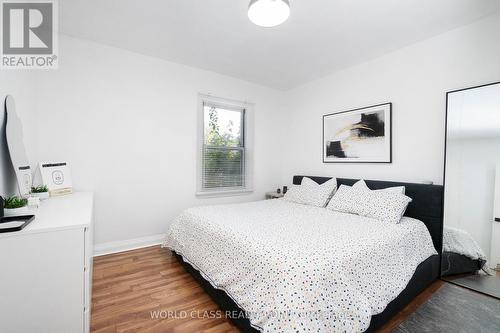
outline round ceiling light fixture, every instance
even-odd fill
[[[248,16],[250,20],[255,24],[262,27],[272,27],[277,26],[285,22],[288,18],[290,14],[290,6],[288,0],[251,0],[249,5],[248,12]]]

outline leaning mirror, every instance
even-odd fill
[[[500,83],[487,85],[449,92],[447,98],[445,177],[444,228],[442,266],[442,278],[455,284],[500,298],[500,274],[496,271],[500,266]]]
[[[32,175],[24,144],[22,123],[16,112],[15,102],[12,96],[8,95],[5,100],[6,120],[6,136],[9,153],[17,179],[20,195],[25,196],[30,193],[32,182]]]

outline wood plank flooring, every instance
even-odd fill
[[[197,282],[190,276],[171,254],[168,250],[156,246],[147,248],[94,258],[92,309],[91,331],[97,333],[129,333],[134,332],[157,333],[188,333],[195,332],[216,333],[239,332],[237,328],[228,320],[223,318],[213,318],[218,308]],[[430,286],[378,332],[384,333],[391,332],[443,285],[443,281],[437,281]],[[151,311],[162,311],[158,313],[161,318],[151,318]],[[191,319],[189,314],[196,314],[199,318]]]

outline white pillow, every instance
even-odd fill
[[[368,191],[364,189],[357,188],[341,185],[329,203],[327,208],[336,211],[354,214],[376,219],[382,221],[395,224],[399,223],[405,212],[408,204],[413,200],[403,194],[390,191]]]
[[[328,202],[332,196],[335,192],[337,185],[336,178],[333,178],[320,185],[308,177],[304,177],[302,180],[301,185],[293,185],[287,192],[284,196],[285,200],[302,204],[315,206],[320,207],[325,207]]]
[[[382,191],[398,193],[405,194],[405,187],[403,186],[391,187],[377,190],[373,190],[369,189],[364,180],[360,180],[357,182],[352,186],[353,188],[362,189],[373,191]]]
[[[354,214],[361,215],[363,208],[362,195],[361,197],[362,192],[367,192],[361,189],[357,189],[353,187],[345,185],[341,185],[337,190],[335,194],[331,199],[329,203],[326,208],[329,209],[341,212]]]

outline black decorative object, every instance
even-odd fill
[[[27,216],[23,216],[1,217],[0,220],[0,233],[3,233],[19,231],[26,227],[29,224],[35,219],[35,215],[25,215]],[[1,227],[5,224],[3,223],[16,223],[17,224],[7,228]]]
[[[347,111],[329,114],[323,116],[323,163],[392,163],[392,103],[386,103]]]
[[[279,194],[281,193],[281,189],[279,187],[276,192]]]
[[[288,187],[287,186],[283,186],[283,194],[286,194],[288,190]]]
[[[0,196],[0,217],[1,219],[4,215],[4,202],[3,197]]]

